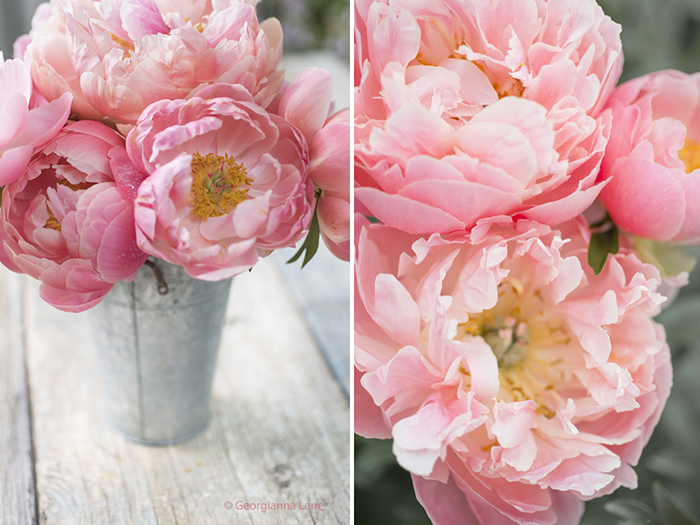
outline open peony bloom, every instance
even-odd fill
[[[0,51],[0,120],[3,124],[0,133],[0,186],[4,186],[20,177],[23,173],[35,149],[47,144],[60,130],[66,122],[70,113],[71,99],[70,94],[64,94],[52,103],[36,107],[32,102],[33,89],[30,73],[24,62],[18,59],[5,60]]]
[[[595,122],[576,106],[559,121],[554,120],[541,104],[515,97],[507,97],[490,105],[457,130],[429,110],[417,104],[405,104],[380,125],[356,130],[355,171],[355,196],[370,214],[392,227],[414,234],[446,233],[469,230],[481,219],[507,214],[554,225],[572,218],[583,212],[595,199],[604,185],[596,182],[609,130],[609,113]]]
[[[314,205],[314,188],[308,177],[308,148],[301,132],[284,119],[268,112],[255,103],[249,92],[241,85],[216,85],[205,89],[189,100],[161,101],[147,108],[127,138],[127,151],[134,164],[149,175],[135,173],[127,169],[117,173],[118,183],[135,197],[135,214],[139,247],[148,253],[183,266],[190,275],[205,280],[219,280],[233,276],[252,267],[258,258],[277,248],[291,246],[303,237],[312,217]]]
[[[522,0],[514,10],[512,3],[493,0],[403,2],[399,0],[357,1],[355,124],[357,198],[364,210],[396,228],[412,233],[467,231],[480,219],[503,214],[517,214],[552,226],[576,216],[590,205],[603,187],[595,181],[610,129],[610,114],[601,110],[621,73],[622,61],[620,26],[612,22],[593,0]]]
[[[609,181],[600,198],[615,224],[628,233],[658,241],[670,241],[686,244],[700,244],[700,207],[696,204],[700,190],[700,74],[689,75],[676,71],[662,71],[626,82],[616,89],[607,105],[614,114],[612,131],[599,178]]]
[[[124,151],[124,140],[114,131],[99,123],[83,121],[69,124],[44,148],[36,153],[21,178],[3,188],[0,210],[0,239],[4,245],[4,252],[0,256],[3,263],[14,271],[25,273],[41,281],[40,295],[46,301],[60,310],[78,312],[96,306],[117,281],[133,278],[148,256],[136,246],[133,204],[125,199],[114,181],[108,155],[118,150]]]
[[[328,118],[322,129],[314,137],[310,145],[310,168],[309,177],[321,191],[317,211],[321,235],[326,245],[332,253],[342,260],[348,261],[350,256],[350,110],[345,109]]]
[[[663,328],[650,319],[663,299],[654,291],[660,279],[658,271],[626,250],[611,257],[600,275],[594,275],[586,261],[590,232],[580,218],[560,226],[558,231],[529,221],[483,220],[469,235],[416,237],[379,224],[361,226],[357,248],[355,364],[357,374],[355,406],[356,430],[367,437],[393,437],[393,449],[399,463],[412,473],[418,498],[435,524],[509,525],[513,523],[573,525],[579,522],[586,500],[609,493],[621,486],[636,487],[635,466],[668,398],[671,381],[670,355]]]
[[[619,25],[612,22],[593,0],[519,0],[515,9],[513,3],[495,0],[445,1],[359,0],[356,4],[356,110],[359,122],[384,119],[408,101],[417,102],[443,117],[448,123],[459,125],[485,107],[506,96],[519,96],[538,102],[548,109],[578,106],[591,115],[596,115],[614,87],[622,71],[622,54]]]
[[[267,105],[282,86],[283,72],[276,69],[282,50],[282,29],[277,19],[269,19],[259,25],[253,3],[240,0],[186,1],[170,0],[126,0],[112,1],[52,0],[50,9],[37,10],[26,54],[35,83],[46,98],[52,101],[67,92],[74,95],[73,110],[82,118],[99,119],[105,116],[118,123],[133,124],[146,106],[159,100],[183,98],[202,86],[219,82],[243,84],[261,105]]]

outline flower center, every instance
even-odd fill
[[[525,90],[525,88],[519,79],[509,78],[504,83],[495,82],[492,80],[484,65],[478,62],[471,62],[474,64],[490,79],[493,87],[497,94],[499,99],[509,96],[522,97]],[[520,67],[525,66],[521,62]]]
[[[494,81],[493,76],[495,72],[489,72],[481,61],[470,61],[479,68],[488,78],[497,94],[499,99],[509,96],[522,97],[525,91],[525,88],[521,80],[510,77],[500,82]],[[448,47],[453,42],[453,50],[447,58],[467,60],[465,55],[459,48],[463,46],[468,46],[467,41],[456,34],[450,38],[446,30],[440,28],[435,22],[431,22],[430,27],[436,34],[438,41],[441,37]],[[418,64],[426,66],[438,66],[442,62],[434,57],[429,58],[420,51],[414,59]],[[519,68],[526,66],[521,62]]]
[[[191,214],[202,220],[224,215],[231,212],[240,203],[246,200],[249,188],[240,188],[240,186],[248,186],[254,181],[249,178],[243,165],[236,163],[234,159],[227,155],[219,156],[212,153],[203,156],[198,153],[194,153],[191,160],[192,180],[191,192],[192,198],[192,207]]]
[[[541,295],[538,291],[529,289],[516,277],[508,277],[499,284],[499,301],[492,309],[476,314],[471,314],[468,322],[459,324],[456,339],[461,339],[466,336],[480,336],[489,346],[497,359],[501,389],[499,397],[509,401],[519,401],[534,400],[537,404],[536,411],[548,418],[554,417],[555,411],[550,408],[559,406],[561,401],[554,385],[563,377],[559,367],[561,359],[552,358],[551,351],[553,347],[561,350],[571,342],[568,329],[554,317],[546,312]]]
[[[521,81],[515,78],[509,80],[501,86],[499,83],[494,83],[492,84],[494,88],[498,95],[499,99],[509,96],[521,97],[524,93],[525,89]]]
[[[45,223],[44,228],[55,230],[60,232],[62,228],[61,222],[57,218],[50,206],[47,199],[45,206],[49,216]],[[94,183],[85,182],[81,182],[77,184],[72,183],[66,179],[60,179],[56,184],[67,187],[73,191],[82,191],[87,189],[94,185]]]
[[[510,317],[498,316],[489,320],[482,329],[482,336],[485,341],[491,348],[498,361],[499,369],[508,368],[522,362],[526,357],[529,341],[529,337],[527,325],[523,322],[519,322],[515,317]]]
[[[49,217],[46,222],[44,226],[46,228],[52,229],[57,231],[61,231],[61,224],[56,217],[51,209],[47,203],[46,205],[46,209],[49,215]]]
[[[134,45],[122,39],[116,35],[110,32],[110,39],[123,48],[124,52],[124,57],[129,58],[131,54],[135,49]]]
[[[66,179],[60,179],[57,184],[67,187],[74,191],[84,190],[88,189],[94,185],[94,183],[86,182],[81,182],[76,184],[72,183]]]
[[[521,315],[521,301],[525,293],[525,289],[521,281],[517,278],[507,277],[498,285],[498,302],[492,309],[476,314],[469,314],[469,320],[465,323],[461,323],[458,327],[457,339],[462,339],[465,335],[476,336],[481,336],[490,347],[497,358],[500,369],[508,368],[518,364],[525,360],[530,341],[529,331],[527,323],[520,321]]]
[[[690,173],[696,169],[700,168],[700,144],[686,137],[683,148],[678,151],[679,158],[684,162],[686,169],[686,173]]]

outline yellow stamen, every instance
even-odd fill
[[[421,53],[418,53],[415,60],[422,65],[428,66],[433,64],[431,64],[421,56]]]
[[[134,45],[122,39],[116,35],[110,32],[110,37],[112,41],[113,41],[123,48],[124,48],[126,57],[129,57],[132,51],[134,51]]]
[[[44,226],[46,228],[52,229],[61,232],[61,224],[56,217],[50,208],[47,203],[46,207],[49,217],[46,222]]]
[[[686,169],[686,173],[690,173],[696,169],[700,168],[700,144],[699,144],[693,140],[686,137],[683,148],[678,151],[679,158],[684,162]]]
[[[499,99],[509,96],[521,97],[524,93],[525,89],[521,81],[516,79],[512,79],[514,80],[507,82],[507,84],[503,86],[499,85],[499,83],[493,83],[493,86],[498,95]]]
[[[85,182],[77,183],[79,184],[74,184],[70,182],[66,179],[60,179],[58,182],[59,185],[65,186],[69,188],[74,191],[85,190],[89,188],[95,184],[93,183]]]
[[[75,192],[78,191],[84,191],[95,185],[95,183],[87,182],[80,182],[75,184],[64,178],[61,178],[56,181],[56,187],[61,186],[66,187]],[[48,218],[44,226],[46,228],[52,229],[60,232],[62,227],[52,210],[47,199],[45,205],[48,214]]]
[[[548,419],[552,419],[556,414],[550,409],[544,405],[540,404],[536,409],[536,413],[537,412],[543,415]]]
[[[505,277],[498,286],[500,290],[503,285],[507,284],[511,286],[514,292],[518,295],[522,295],[524,292],[524,286],[522,282],[518,279],[514,277]],[[539,291],[535,292],[539,294]]]
[[[566,379],[561,358],[551,359],[539,349],[555,346],[568,346],[571,342],[571,335],[562,319],[552,313],[547,314],[540,306],[546,301],[539,289],[531,287],[516,276],[507,276],[498,286],[498,302],[492,309],[469,315],[468,321],[458,324],[455,340],[470,337],[481,337],[491,348],[498,361],[500,390],[498,398],[508,402],[534,401],[536,414],[548,419],[554,418],[562,400],[556,385]],[[462,366],[460,370],[465,387],[471,384],[471,377]]]
[[[243,185],[249,185],[254,181],[247,177],[247,172],[242,164],[237,164],[234,159],[228,156],[217,156],[212,153],[203,156],[198,153],[194,153],[191,161],[192,179],[191,193],[192,197],[192,207],[191,214],[202,220],[224,215],[230,212],[240,203],[246,200],[249,188],[239,188]]]

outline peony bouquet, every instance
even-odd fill
[[[332,81],[325,69],[307,68],[288,83],[278,65],[282,52],[282,27],[274,17],[259,23],[254,0],[54,0],[37,8],[30,33],[16,40],[13,60],[0,60],[0,110],[5,127],[0,134],[0,241],[0,261],[10,269],[40,279],[40,297],[61,310],[79,312],[98,304],[117,281],[131,280],[150,255],[181,266],[194,278],[213,281],[239,274],[276,249],[296,245],[305,235],[305,262],[313,255],[320,234],[336,256],[349,259],[349,110],[330,115]]]
[[[579,524],[586,501],[638,483],[635,467],[671,392],[672,373],[665,331],[653,318],[686,282],[694,261],[680,246],[700,243],[700,76],[665,70],[617,85],[624,64],[619,28],[593,0],[356,0],[355,60],[355,199],[356,217],[355,382],[355,430],[364,437],[393,438],[392,450],[399,465],[410,472],[417,498],[435,525]]]

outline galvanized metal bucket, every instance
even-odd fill
[[[168,445],[191,439],[208,425],[210,393],[231,281],[208,282],[192,278],[181,267],[156,259],[149,259],[132,283],[119,282],[93,311],[95,316],[94,328],[102,372],[108,417],[115,429],[132,441],[150,445]]]

